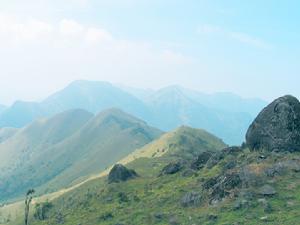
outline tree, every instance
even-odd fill
[[[32,202],[33,195],[35,192],[35,190],[33,189],[29,189],[26,194],[25,203],[25,225],[28,225],[28,219],[30,207],[31,200]]]

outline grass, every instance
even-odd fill
[[[126,225],[155,224],[161,225],[172,224],[189,225],[195,224],[208,225],[231,225],[235,224],[258,225],[262,224],[289,225],[299,224],[300,218],[300,172],[289,171],[273,177],[264,177],[264,169],[271,167],[276,163],[294,159],[300,161],[300,153],[292,153],[272,154],[268,152],[253,152],[246,149],[236,154],[226,156],[210,169],[205,167],[188,176],[183,175],[187,168],[173,175],[158,176],[164,166],[173,161],[185,159],[190,163],[192,154],[203,152],[208,146],[212,146],[212,140],[216,143],[217,139],[213,139],[199,146],[200,132],[195,140],[188,132],[195,132],[185,128],[180,129],[159,139],[160,144],[154,143],[148,144],[149,152],[144,148],[133,153],[124,160],[129,168],[136,170],[140,177],[136,179],[121,183],[108,184],[105,176],[88,181],[56,198],[52,202],[54,206],[47,214],[49,219],[42,221],[31,218],[31,225],[49,225],[61,223],[67,225],[81,224],[88,225],[109,225],[122,224]],[[209,204],[210,192],[201,187],[210,178],[217,177],[226,173],[239,171],[243,167],[246,167],[253,173],[264,178],[258,186],[251,186],[233,190],[232,194],[216,204]],[[184,207],[180,204],[182,197],[189,192],[198,192],[203,199],[199,206]],[[265,197],[258,194],[258,188],[264,184],[270,184],[275,188],[277,193],[270,197]],[[240,192],[251,193],[251,198],[247,199],[247,205],[240,208],[235,208],[236,202],[242,198]],[[237,167],[226,171],[223,166],[233,160],[237,162]],[[159,149],[164,149],[163,153],[158,156],[152,156]],[[267,159],[259,160],[260,155],[265,155]],[[215,148],[216,152],[218,146],[214,145],[211,149]],[[15,220],[14,225],[21,224]],[[266,202],[269,207],[266,211]]]

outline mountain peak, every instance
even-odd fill
[[[76,87],[95,87],[104,86],[110,87],[114,86],[110,83],[105,81],[98,81],[82,80],[76,80],[72,82],[65,88]]]

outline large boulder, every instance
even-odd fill
[[[127,180],[132,179],[138,177],[137,173],[133,170],[129,169],[124,166],[120,164],[116,164],[111,170],[109,173],[108,178],[108,183],[115,183],[127,181]]]
[[[289,95],[278,98],[269,105],[265,108],[261,112],[254,121],[249,128],[246,135],[246,142],[248,146],[252,149],[265,149],[271,151],[300,151],[300,103],[297,98]]]

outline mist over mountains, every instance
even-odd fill
[[[193,127],[205,129],[220,137],[228,144],[240,144],[244,139],[244,135],[251,121],[257,114],[267,103],[259,99],[244,99],[236,95],[229,93],[204,94],[199,92],[183,88],[179,86],[170,86],[156,91],[130,88],[118,87],[106,82],[80,80],[72,83],[62,90],[58,91],[41,102],[32,102],[16,101],[12,106],[5,108],[0,106],[0,127],[14,127],[19,128],[24,126],[39,118],[48,117],[67,110],[79,108],[86,110],[92,113],[97,113],[103,110],[114,107],[133,115],[162,130],[167,131],[171,130],[181,125],[188,125]]]

